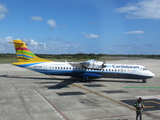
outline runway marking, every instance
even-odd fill
[[[91,91],[91,90],[84,88],[78,85],[72,84],[74,86],[82,89],[95,94],[102,97],[112,101],[113,102],[117,103],[128,108],[132,110],[134,110],[136,109],[125,104],[110,98],[100,94],[101,93]]]
[[[140,97],[144,99],[159,99],[160,101],[160,95],[149,95],[151,96],[145,95],[147,96],[134,96],[138,98]]]
[[[155,106],[153,106],[144,106],[144,108],[151,108]]]
[[[14,75],[12,76],[8,76],[11,77],[22,77],[19,75]]]
[[[124,88],[133,89],[131,88],[138,89],[160,89],[160,87],[122,87]]]
[[[60,112],[62,111],[58,110],[58,108],[51,103],[46,97],[41,94],[38,90],[34,89],[35,92],[44,100],[55,113],[63,120],[70,120],[62,113]]]
[[[152,102],[158,104],[160,104],[159,102],[153,101],[145,101],[145,103]]]
[[[101,92],[84,92],[85,94],[94,93],[103,93]]]
[[[85,88],[79,85],[73,84],[72,85],[72,86],[80,88],[87,91],[91,93],[93,93],[99,96],[107,99],[111,101],[126,107],[130,109],[135,111],[136,109],[132,107],[130,107],[130,106],[123,103],[110,98],[100,94],[100,93],[95,92]],[[70,83],[71,82],[65,81],[66,83]],[[51,77],[55,78],[56,77],[50,76]],[[70,86],[71,86],[71,85],[70,84]]]
[[[160,103],[159,103],[155,101],[145,101],[145,103],[152,102],[159,104],[160,104]],[[154,106],[144,106],[144,108],[152,108],[156,106]]]
[[[128,82],[128,83],[123,84],[118,87],[123,87],[131,83],[132,82]]]

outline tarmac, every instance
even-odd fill
[[[142,116],[143,120],[159,120],[160,118],[160,60],[152,59],[128,59],[124,60],[114,61],[109,61],[106,63],[125,64],[135,64],[144,66],[155,74],[155,77],[147,80],[147,83],[144,83],[140,80],[118,79],[103,78],[99,79],[92,80],[88,82],[77,82],[77,78],[68,77],[64,76],[50,76],[42,74],[25,69],[14,66],[10,64],[0,64],[0,120],[135,120],[136,114],[134,104],[139,97],[143,97],[142,98],[145,104],[145,107]]]

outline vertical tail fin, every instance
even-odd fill
[[[14,46],[15,48],[18,61],[19,62],[49,62],[50,60],[43,59],[38,57],[28,49],[26,43],[21,40],[12,40],[14,41],[9,43],[14,43]]]

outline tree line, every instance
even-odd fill
[[[147,58],[160,59],[160,55],[153,55],[139,54],[140,55],[136,54],[100,54],[88,53],[90,54],[84,53],[79,53],[75,54],[35,54],[39,57],[44,58],[59,59],[99,59],[101,57],[123,57],[134,58],[138,57],[136,58]],[[8,57],[13,58],[11,57],[16,57],[16,54],[8,53],[0,53],[0,57]]]

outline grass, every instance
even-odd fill
[[[15,57],[10,57],[12,58],[8,57],[0,57],[0,63],[8,63],[17,62],[17,58]]]

